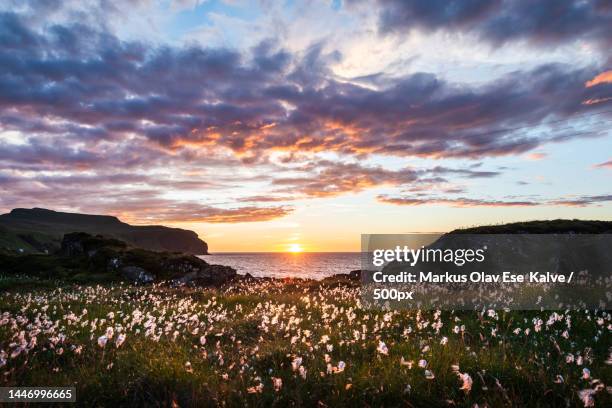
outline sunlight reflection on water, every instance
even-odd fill
[[[283,277],[294,277],[320,279],[339,273],[347,273],[353,270],[360,269],[360,253],[324,253],[304,252],[302,253],[218,253],[213,255],[199,256],[208,263],[226,265],[233,267],[241,274],[249,273],[254,276]]]

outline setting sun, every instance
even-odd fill
[[[289,244],[288,252],[294,253],[298,253],[303,252],[303,250],[300,244],[291,244],[290,246]]]

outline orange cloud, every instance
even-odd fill
[[[612,70],[611,70],[600,73],[591,80],[585,83],[585,87],[591,87],[599,84],[606,83],[612,83]]]
[[[322,170],[305,176],[278,178],[272,182],[277,186],[282,186],[280,192],[294,194],[298,193],[304,196],[314,198],[332,197],[348,193],[356,193],[371,188],[384,185],[391,186],[396,186],[414,183],[418,178],[417,172],[408,168],[395,171],[385,169],[381,167],[365,167],[355,163],[337,163],[326,161],[318,161],[305,166],[303,170],[318,168]]]
[[[135,224],[150,224],[154,222],[175,223],[196,222],[220,224],[225,223],[243,223],[269,221],[289,215],[295,209],[285,206],[264,207],[256,206],[248,206],[229,208],[220,208],[189,202],[184,202],[153,198],[118,203],[111,206],[100,205],[94,208],[96,212],[118,215],[123,219]]]
[[[537,153],[532,153],[528,155],[527,154],[527,159],[535,161],[544,159],[547,155],[546,153],[536,152]]]
[[[293,208],[279,207],[243,207],[243,208],[224,210],[220,210],[216,213],[193,217],[186,221],[197,221],[211,223],[232,223],[255,222],[268,221],[285,216],[292,212]]]

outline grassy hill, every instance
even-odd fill
[[[586,220],[577,220],[558,219],[554,220],[546,220],[519,222],[495,225],[490,225],[459,229],[449,232],[452,234],[564,234],[568,233],[581,234],[595,234],[612,233],[612,221]]]
[[[59,249],[62,237],[67,233],[76,232],[84,232],[95,235],[101,235],[122,240],[133,246],[156,251],[173,251],[194,254],[207,254],[207,244],[199,238],[195,232],[183,229],[160,226],[133,226],[123,222],[112,216],[94,215],[58,212],[41,208],[25,209],[13,209],[9,214],[0,215],[0,249],[30,253],[37,253],[52,252]]]

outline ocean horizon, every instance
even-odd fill
[[[248,273],[257,277],[269,277],[282,278],[291,277],[315,279],[320,279],[340,273],[347,273],[353,270],[361,269],[361,252],[302,252],[298,253],[278,252],[216,252],[209,255],[202,255],[198,257],[209,263],[227,265],[232,267],[242,274]]]

